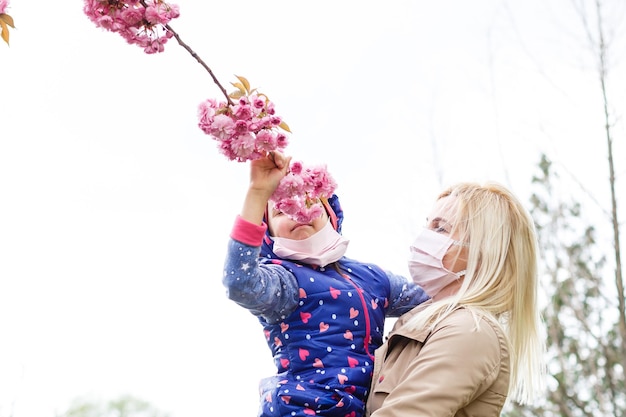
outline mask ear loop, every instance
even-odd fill
[[[338,221],[337,217],[335,213],[331,207],[326,197],[321,197],[320,200],[328,215],[332,225],[335,231],[337,231],[338,227]]]
[[[466,242],[454,240],[452,241],[452,245],[462,247],[468,247],[470,246],[469,242]],[[466,275],[467,270],[465,269],[457,272],[455,272],[449,271],[451,272],[456,275],[457,275],[458,278],[460,278]]]

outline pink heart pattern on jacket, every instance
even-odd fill
[[[379,307],[387,303],[387,279],[383,271],[354,262],[348,265],[343,275],[333,269],[293,267],[289,269],[298,279],[299,308],[278,323],[262,323],[271,336],[266,338],[275,358],[278,374],[284,376],[280,382],[270,378],[264,383],[274,399],[279,397],[282,401],[263,402],[261,417],[303,416],[312,415],[327,417],[363,416],[365,399],[369,388],[373,365],[373,351],[381,344],[385,310]],[[282,261],[281,266],[288,267],[289,261]]]

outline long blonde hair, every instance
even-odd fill
[[[499,320],[507,334],[511,352],[511,381],[509,393],[515,400],[523,404],[532,402],[543,388],[544,373],[543,356],[545,348],[541,331],[541,322],[537,298],[538,281],[537,266],[537,242],[534,223],[517,198],[506,188],[496,183],[488,183],[481,185],[474,183],[461,183],[449,188],[439,195],[439,199],[450,197],[446,203],[454,219],[451,234],[455,234],[459,240],[469,243],[466,275],[460,288],[455,295],[433,303],[410,321],[410,325],[419,327],[434,326],[461,305],[476,313],[485,313]]]

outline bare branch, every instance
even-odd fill
[[[233,105],[233,103],[225,88],[221,84],[209,66],[202,60],[198,54],[194,51],[184,42],[182,40],[179,34],[168,24],[166,24],[165,27],[174,37],[177,40],[178,44],[188,51],[191,56],[206,70],[210,75],[213,81],[218,87],[226,98],[227,102],[231,105]],[[148,6],[144,0],[139,1],[146,9]]]

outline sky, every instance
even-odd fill
[[[248,165],[229,161],[217,151],[215,142],[197,127],[196,108],[201,101],[222,96],[206,71],[181,47],[172,40],[161,54],[147,55],[118,36],[95,27],[82,12],[82,1],[11,0],[8,12],[16,20],[10,46],[0,44],[0,404],[0,417],[55,417],[77,397],[108,400],[127,393],[147,401],[173,417],[214,415],[217,405],[236,407],[238,415],[256,415],[258,380],[273,373],[271,356],[256,318],[227,299],[220,279],[230,227],[241,206],[248,181]],[[595,63],[574,0],[488,1],[351,0],[310,2],[245,0],[222,2],[179,0],[181,16],[170,24],[227,87],[240,74],[272,100],[292,131],[286,153],[307,164],[325,164],[336,181],[345,216],[343,234],[351,240],[347,255],[408,276],[407,249],[440,190],[456,181],[499,181],[527,202],[541,152],[553,159],[567,185],[560,192],[589,199],[589,212],[610,245],[609,225],[600,211],[609,207],[607,155],[602,103]],[[606,1],[611,46],[608,90],[612,114],[623,115],[625,99],[626,6],[620,0]],[[615,118],[614,151],[618,174],[625,174],[624,120]],[[623,180],[616,189],[624,202]]]

